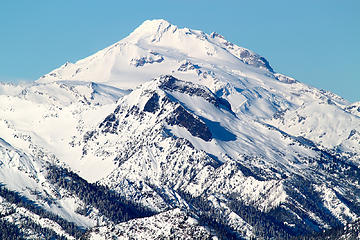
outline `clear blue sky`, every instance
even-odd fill
[[[208,33],[215,31],[221,34],[231,42],[250,49],[262,55],[269,60],[275,71],[289,75],[310,85],[332,91],[351,101],[360,101],[360,0],[306,0],[298,1],[284,0],[272,1],[268,0],[244,1],[239,0],[227,1],[184,0],[180,1],[162,0],[145,1],[95,0],[0,0],[0,81],[34,80],[47,73],[67,61],[76,61],[122,39],[146,19],[163,18],[178,26],[202,30]]]

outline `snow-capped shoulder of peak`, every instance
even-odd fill
[[[221,34],[214,32],[213,31],[210,35],[211,38],[215,38],[218,37],[222,39],[225,39],[224,36],[221,35]]]
[[[167,21],[163,19],[155,19],[151,20],[145,20],[136,30],[140,29],[143,30],[147,29],[150,30],[165,28],[172,25],[172,24]]]
[[[355,102],[345,107],[345,111],[352,113],[352,114],[357,116],[360,117],[360,100],[359,102]]]
[[[155,19],[153,20],[146,20],[129,35],[129,38],[142,36],[146,37],[150,35],[157,36],[155,35],[161,34],[168,31],[170,28],[174,31],[178,30],[177,29],[177,26],[173,25],[167,21],[162,19]]]

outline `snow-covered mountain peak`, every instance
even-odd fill
[[[166,238],[170,236],[201,239],[213,234],[226,239],[295,239],[332,227],[341,226],[360,217],[360,102],[351,104],[335,94],[308,86],[290,77],[274,72],[266,59],[252,51],[233,44],[217,33],[207,34],[201,31],[177,27],[164,20],[146,21],[127,37],[111,46],[75,63],[67,62],[59,68],[44,76],[37,83],[13,85],[0,83],[0,240],[5,220],[19,228],[26,225],[36,233],[36,224],[46,217],[55,222],[43,226],[55,232],[47,231],[47,235],[35,235],[30,239],[62,239],[55,236],[66,231],[69,239],[129,237]],[[75,226],[87,227],[89,231],[85,233]],[[33,221],[20,220],[31,215]],[[16,195],[27,197],[19,202]]]
[[[257,74],[278,79],[267,60],[251,50],[240,47],[226,40],[220,35],[214,33],[210,35],[198,30],[192,30],[188,28],[179,28],[164,20],[147,20],[136,29],[126,38],[88,57],[73,63],[68,62],[48,74],[41,77],[38,81],[43,83],[64,80],[88,81],[104,83],[124,89],[135,89],[139,84],[164,74],[170,74],[178,78],[190,81],[201,79],[206,80],[201,83],[206,86],[214,85],[215,81],[222,80],[228,82],[229,76],[223,72],[232,72],[243,77],[253,78]],[[188,63],[192,66],[183,66],[184,62]]]
[[[142,32],[149,31],[153,32],[154,30],[159,31],[159,30],[163,30],[173,25],[167,21],[163,19],[154,19],[152,20],[145,20],[140,26],[136,28],[134,32]],[[174,27],[176,27],[175,25]]]
[[[161,19],[157,19],[153,20],[146,20],[129,35],[128,38],[132,40],[136,38],[138,39],[150,37],[153,37],[152,41],[155,41],[157,36],[157,38],[161,37],[161,35],[168,31],[170,31],[174,32],[177,30],[177,26],[172,25],[172,24],[165,20]]]

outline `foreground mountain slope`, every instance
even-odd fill
[[[79,234],[83,234],[84,229],[109,220],[105,217],[100,215],[98,209],[88,206],[86,216],[78,212],[86,205],[78,195],[63,188],[58,187],[51,183],[48,174],[48,167],[54,165],[64,166],[65,162],[61,163],[58,157],[64,159],[68,156],[76,157],[76,151],[69,152],[71,149],[73,136],[79,134],[91,121],[84,123],[82,119],[92,115],[91,120],[98,114],[103,111],[124,93],[119,90],[111,87],[98,85],[93,83],[76,83],[66,84],[61,82],[47,85],[31,84],[20,85],[0,84],[1,93],[0,120],[1,129],[0,148],[0,172],[2,188],[3,206],[6,212],[10,211],[11,214],[5,213],[4,218],[15,222],[31,232],[39,232],[38,238],[48,238],[50,235],[41,235],[41,228],[45,231],[53,231],[51,226],[60,222],[61,227],[55,227],[57,236],[62,236],[64,231],[71,231],[67,236],[71,238],[76,232],[68,229],[67,225],[82,229]],[[21,232],[25,236],[32,236],[32,234]],[[5,205],[6,201],[13,205]],[[25,211],[20,209],[25,207]]]
[[[2,182],[7,190],[25,196],[44,210],[42,216],[56,214],[60,218],[81,227],[79,234],[89,237],[132,237],[142,235],[154,238],[174,234],[185,238],[193,236],[230,238],[274,237],[280,239],[304,236],[330,228],[342,226],[357,219],[360,214],[359,160],[360,148],[360,119],[357,113],[357,103],[351,104],[335,94],[313,88],[274,71],[266,59],[251,51],[228,42],[219,34],[179,28],[163,20],[154,20],[145,22],[125,39],[89,57],[74,63],[68,63],[41,78],[35,83],[27,85],[0,84],[0,116],[3,162],[0,169]],[[166,221],[168,225],[163,229],[158,228]],[[55,232],[59,237],[65,229]],[[52,204],[44,203],[50,197]],[[68,238],[80,236],[73,233]]]
[[[170,236],[175,236],[179,239],[212,239],[213,236],[208,229],[199,225],[198,220],[195,219],[178,209],[174,209],[151,217],[132,220],[128,222],[109,227],[109,226],[98,227],[93,229],[92,231],[88,233],[89,239],[105,239],[116,238],[119,236],[130,239],[160,239],[167,238]]]
[[[221,217],[233,231],[260,231],[264,231],[263,227],[253,230],[244,212],[250,211],[246,206],[251,206],[255,214],[264,214],[257,219],[258,223],[267,219],[278,219],[277,225],[282,226],[282,231],[292,234],[305,233],[355,220],[359,214],[358,201],[359,187],[356,180],[359,176],[358,166],[317,147],[311,140],[290,135],[270,125],[251,119],[240,119],[233,113],[228,102],[218,97],[205,87],[176,79],[171,76],[164,76],[143,85],[119,101],[118,107],[99,126],[84,143],[85,155],[97,156],[100,161],[114,161],[119,165],[102,183],[132,199],[155,206],[159,209],[163,206],[181,206],[188,208],[188,204],[198,212],[209,211],[214,207],[218,211],[222,212]]]

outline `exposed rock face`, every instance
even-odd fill
[[[212,139],[212,135],[209,129],[205,123],[201,120],[200,119],[195,117],[184,109],[181,105],[174,110],[174,111],[172,115],[167,119],[167,123],[171,126],[178,125],[183,127],[187,129],[194,137],[198,137],[204,140],[205,141],[209,141]]]
[[[159,109],[159,95],[156,93],[155,92],[147,102],[144,107],[144,111],[149,112],[155,113],[154,112]]]
[[[230,103],[226,100],[218,97],[215,95],[210,91],[202,86],[196,85],[188,82],[186,83],[173,77],[174,76],[164,76],[162,81],[159,87],[164,90],[167,91],[175,91],[177,92],[186,94],[190,96],[196,96],[204,98],[204,99],[217,107],[221,107],[231,112],[231,107]]]

